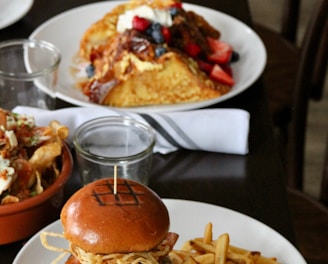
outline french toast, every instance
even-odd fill
[[[131,0],[116,7],[93,25],[87,30],[81,40],[79,56],[90,63],[89,68],[89,78],[81,84],[82,92],[88,97],[91,102],[104,105],[120,107],[131,107],[153,105],[172,104],[201,101],[218,97],[230,91],[233,84],[232,77],[223,72],[228,80],[218,78],[211,68],[216,62],[207,60],[213,52],[213,46],[209,40],[220,39],[220,32],[214,28],[202,17],[194,12],[183,10],[181,2],[172,0],[161,1],[157,0]],[[122,17],[131,12],[140,8],[141,13],[133,14],[133,21],[128,23],[123,22],[122,30]],[[157,22],[147,17],[147,12],[161,12],[162,22]],[[125,26],[131,22],[133,26]],[[162,19],[169,14],[169,18]]]

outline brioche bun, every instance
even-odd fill
[[[117,187],[116,196],[114,193],[114,180],[109,178],[107,179],[100,179],[85,186],[72,195],[63,208],[60,216],[64,229],[64,237],[74,245],[79,247],[88,252],[95,254],[125,253],[132,252],[141,252],[148,251],[158,245],[166,238],[169,228],[169,217],[167,209],[157,194],[147,187],[134,181],[123,179],[117,179]]]

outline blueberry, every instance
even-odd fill
[[[161,24],[157,22],[153,22],[146,30],[145,32],[150,36],[152,36],[153,31],[160,31],[162,30],[162,26]]]
[[[156,46],[155,53],[156,57],[159,57],[165,53],[166,53],[167,49],[165,47],[159,46],[157,48]]]
[[[151,34],[152,38],[153,38],[154,42],[160,44],[165,42],[165,39],[161,31],[162,30],[153,30]]]
[[[162,25],[160,23],[156,22],[152,23],[151,26],[152,30],[161,30],[162,29]]]
[[[95,73],[95,69],[93,65],[91,64],[89,64],[86,68],[85,70],[88,77],[89,78],[93,77]]]
[[[235,62],[239,60],[240,58],[240,56],[238,52],[234,51],[233,50],[231,57],[230,62]]]
[[[178,15],[178,8],[176,7],[171,7],[169,11],[171,16],[174,17],[177,15]]]
[[[156,43],[160,44],[165,42],[165,39],[162,32],[162,25],[160,23],[156,22],[155,22],[151,24],[151,26],[146,29],[146,34],[152,37],[153,41]]]

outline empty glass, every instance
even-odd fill
[[[44,41],[26,39],[16,40],[5,41],[0,43],[0,107],[11,111],[15,106],[20,105],[36,107],[46,109],[53,109],[55,106],[55,100],[57,76],[58,67],[61,60],[61,55],[59,50],[52,44]]]
[[[155,135],[153,129],[149,126],[145,124],[128,117],[103,117],[94,119],[86,122],[77,128],[73,137],[73,141],[81,177],[83,185],[101,178],[114,177],[114,167],[117,167],[117,177],[135,180],[147,185],[149,180],[149,172],[151,168],[153,150],[155,143]]]

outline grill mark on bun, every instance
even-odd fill
[[[99,206],[137,206],[144,202],[138,198],[144,194],[144,192],[138,188],[138,185],[130,181],[121,181],[117,183],[117,190],[114,194],[114,187],[112,182],[107,180],[95,185],[92,195],[97,201]]]

